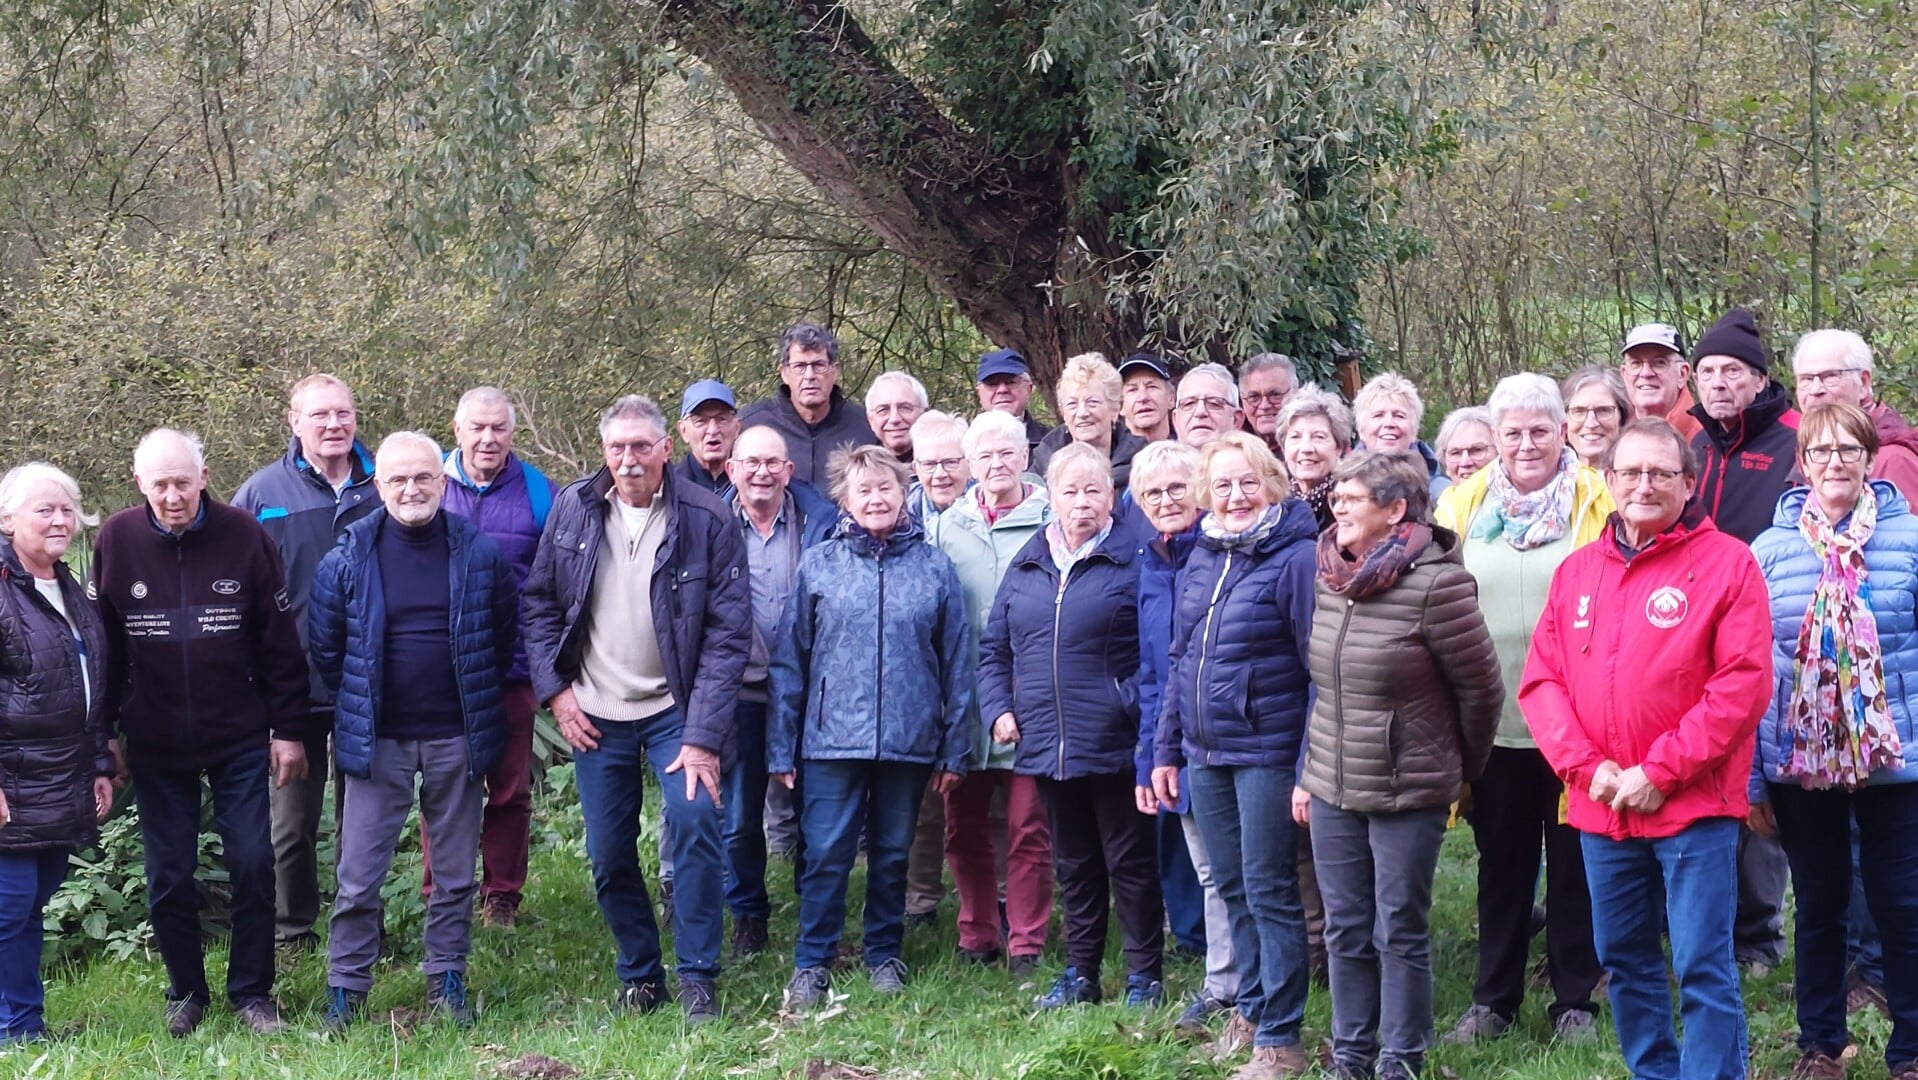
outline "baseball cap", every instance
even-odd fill
[[[1138,352],[1126,358],[1118,367],[1118,372],[1122,379],[1131,371],[1140,368],[1149,370],[1164,380],[1170,381],[1172,377],[1168,367],[1163,359],[1151,352]]]
[[[992,377],[1010,375],[1030,377],[1030,369],[1024,357],[1015,349],[1005,348],[990,351],[982,355],[978,364],[975,382],[983,382]]]
[[[1661,323],[1649,323],[1634,327],[1627,335],[1620,351],[1622,355],[1641,345],[1656,345],[1680,354],[1684,353],[1678,330],[1669,324]]]
[[[705,379],[696,382],[687,387],[682,396],[681,411],[681,420],[690,415],[703,404],[712,401],[719,401],[731,408],[737,409],[736,401],[733,393],[721,380]]]

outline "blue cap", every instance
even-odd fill
[[[1162,358],[1152,352],[1138,352],[1126,358],[1117,369],[1122,378],[1132,370],[1142,368],[1149,370],[1162,379],[1170,382],[1172,377],[1168,367]]]
[[[1030,369],[1024,357],[1015,349],[1006,348],[993,350],[982,355],[978,365],[975,382],[983,382],[992,377],[1010,375],[1030,377]]]
[[[712,379],[704,379],[696,382],[687,387],[682,396],[681,420],[690,415],[703,404],[712,401],[720,401],[730,408],[737,408],[735,397],[732,391],[721,381]]]

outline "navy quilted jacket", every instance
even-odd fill
[[[335,698],[334,742],[339,768],[350,776],[369,777],[380,705],[385,628],[384,594],[377,561],[372,557],[380,530],[390,518],[383,508],[353,525],[319,564],[309,605],[309,646],[312,664]],[[518,592],[513,572],[499,546],[462,515],[443,513],[447,527],[454,664],[466,731],[469,773],[477,778],[489,771],[498,759],[506,736],[501,687],[513,657],[518,621]]]

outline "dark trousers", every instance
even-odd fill
[[[1172,815],[1145,816],[1136,811],[1133,776],[1129,773],[1058,780],[1040,776],[1038,783],[1050,817],[1058,890],[1063,909],[1067,962],[1086,978],[1098,979],[1106,944],[1109,906],[1116,904],[1128,974],[1161,979],[1164,945],[1164,909],[1155,859],[1155,819],[1177,819]]]
[[[1479,967],[1473,1000],[1506,1018],[1516,1018],[1524,997],[1531,921],[1543,847],[1545,855],[1547,972],[1554,992],[1551,1017],[1573,1009],[1596,1012],[1591,995],[1602,974],[1594,943],[1591,900],[1578,833],[1557,821],[1564,786],[1536,749],[1494,747],[1485,771],[1472,785],[1471,823],[1478,852],[1478,907]]]
[[[1842,789],[1804,790],[1794,784],[1772,783],[1769,789],[1796,899],[1794,987],[1802,1048],[1838,1057],[1849,1041],[1846,1004],[1846,932],[1853,874],[1852,847],[1846,840],[1855,814],[1858,832],[1858,868],[1863,874],[1865,901],[1882,935],[1884,990],[1893,1022],[1885,1059],[1892,1069],[1918,1059],[1918,843],[1918,783],[1873,785],[1851,793]]]
[[[1204,954],[1208,948],[1204,916],[1205,893],[1188,848],[1180,816],[1169,812],[1156,815],[1152,820],[1156,838],[1156,867],[1165,914],[1175,943],[1190,953]]]
[[[1762,836],[1746,828],[1741,830],[1737,854],[1738,887],[1734,943],[1739,963],[1762,963],[1775,966],[1782,961],[1784,950],[1784,898],[1790,875],[1788,862],[1777,838]]]
[[[798,806],[807,859],[800,868],[800,909],[795,951],[795,969],[826,968],[834,961],[845,921],[847,891],[862,828],[866,837],[867,881],[864,915],[863,958],[870,968],[900,957],[904,935],[907,861],[923,797],[933,766],[885,760],[801,760],[797,770],[805,779],[805,790]]]
[[[44,938],[43,918],[46,905],[68,875],[70,847],[0,852],[0,1046],[45,1035],[44,990],[40,971]]]
[[[532,795],[532,746],[537,703],[530,682],[507,682],[501,690],[506,722],[505,740],[499,760],[485,777],[485,798],[479,843],[482,869],[478,891],[482,903],[496,897],[516,908],[521,901],[528,867]],[[430,900],[433,882],[431,853],[425,821],[421,822],[423,890]]]
[[[318,844],[331,758],[329,738],[334,716],[330,707],[312,712],[308,729],[320,733],[305,739],[304,747],[309,769],[306,777],[269,790],[270,837],[274,853],[276,936],[284,940],[312,934],[322,906],[317,860]],[[340,788],[335,784],[334,807],[337,822]]]
[[[724,777],[724,839],[726,856],[725,903],[735,917],[767,918],[771,913],[766,881],[768,854],[765,813],[768,779],[766,760],[766,701],[740,701],[735,710],[736,758]]]
[[[170,978],[167,1000],[193,1000],[204,1006],[211,1000],[204,967],[197,874],[201,817],[201,771],[169,771],[136,749],[130,766],[142,838],[153,935]],[[263,741],[204,771],[213,801],[215,825],[223,845],[223,861],[229,878],[231,934],[226,992],[235,1007],[270,996],[274,979],[274,927],[275,893],[274,855],[269,828],[270,810],[267,744]]]

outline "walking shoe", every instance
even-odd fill
[[[785,990],[784,1008],[793,1011],[810,1010],[825,1001],[829,992],[830,980],[829,972],[823,968],[803,968],[795,971]]]
[[[1335,1061],[1331,1070],[1332,1080],[1375,1080],[1377,1075],[1371,1068],[1348,1062]]]
[[[1290,1044],[1285,1046],[1255,1047],[1251,1060],[1241,1066],[1231,1074],[1231,1080],[1276,1080],[1307,1075],[1311,1068],[1308,1056],[1300,1044]]]
[[[250,1000],[238,1007],[237,1012],[243,1023],[256,1035],[271,1035],[278,1034],[286,1030],[286,1025],[281,1018],[277,1006],[271,998],[263,997]]]
[[[515,929],[518,923],[518,902],[510,897],[495,894],[485,897],[481,905],[481,926],[488,928],[509,930]]]
[[[1212,1018],[1230,1008],[1230,1003],[1219,999],[1210,997],[1201,992],[1196,994],[1175,1023],[1175,1030],[1182,1036],[1190,1038],[1204,1038],[1209,1034],[1208,1027]]]
[[[764,917],[750,916],[736,916],[734,922],[734,928],[731,946],[733,958],[738,960],[764,952],[769,944],[767,921]]]
[[[1125,1003],[1128,1008],[1156,1008],[1164,1003],[1164,991],[1162,981],[1142,974],[1128,974],[1126,981],[1127,990]]]
[[[168,1000],[165,1010],[165,1024],[168,1034],[176,1038],[182,1038],[190,1034],[199,1027],[204,1018],[205,1007],[192,999]]]
[[[708,980],[692,978],[681,978],[678,996],[684,1018],[689,1025],[699,1025],[717,1021],[720,1016],[714,984]]]
[[[1035,1007],[1042,1009],[1053,1009],[1080,1004],[1093,1004],[1102,1001],[1102,992],[1097,980],[1081,976],[1077,967],[1068,966],[1059,976],[1049,991],[1035,999]]]
[[[1790,1072],[1790,1080],[1845,1080],[1846,1068],[1843,1062],[1817,1050],[1807,1050],[1800,1057]]]
[[[331,1032],[341,1032],[356,1021],[363,1010],[367,996],[364,992],[331,985],[327,992],[327,1002],[322,1021],[324,1027]]]
[[[904,992],[908,969],[903,961],[895,957],[889,959],[870,969],[870,980],[872,988],[876,993],[887,994],[898,994]]]
[[[1419,1068],[1411,1062],[1395,1059],[1388,1059],[1381,1062],[1377,1074],[1378,1080],[1419,1080]]]
[[[1235,1058],[1252,1046],[1256,1028],[1240,1011],[1235,1008],[1230,1010],[1226,1025],[1211,1045],[1210,1052],[1214,1060],[1223,1062]]]
[[[1501,1015],[1489,1007],[1474,1003],[1460,1019],[1454,1028],[1444,1039],[1450,1044],[1468,1044],[1481,1040],[1496,1038],[1505,1034],[1512,1025],[1512,1019]]]
[[[658,1010],[672,999],[662,976],[626,981],[615,996],[613,1004],[616,1010],[642,1014],[650,1013]]]
[[[1011,957],[1008,963],[1008,970],[1011,976],[1016,979],[1023,979],[1031,977],[1037,973],[1042,963],[1042,957],[1038,954],[1016,954]]]
[[[1558,1016],[1554,1021],[1554,1039],[1558,1042],[1571,1044],[1588,1042],[1596,1039],[1598,1035],[1595,1013],[1580,1009],[1569,1009]]]
[[[955,950],[955,959],[965,965],[981,967],[988,967],[996,965],[1000,960],[1002,955],[1000,950],[995,947],[983,949],[972,949],[961,946]]]
[[[427,1005],[429,1011],[442,1013],[458,1027],[463,1029],[472,1026],[475,1018],[469,1003],[465,977],[462,971],[448,970],[428,976]]]

